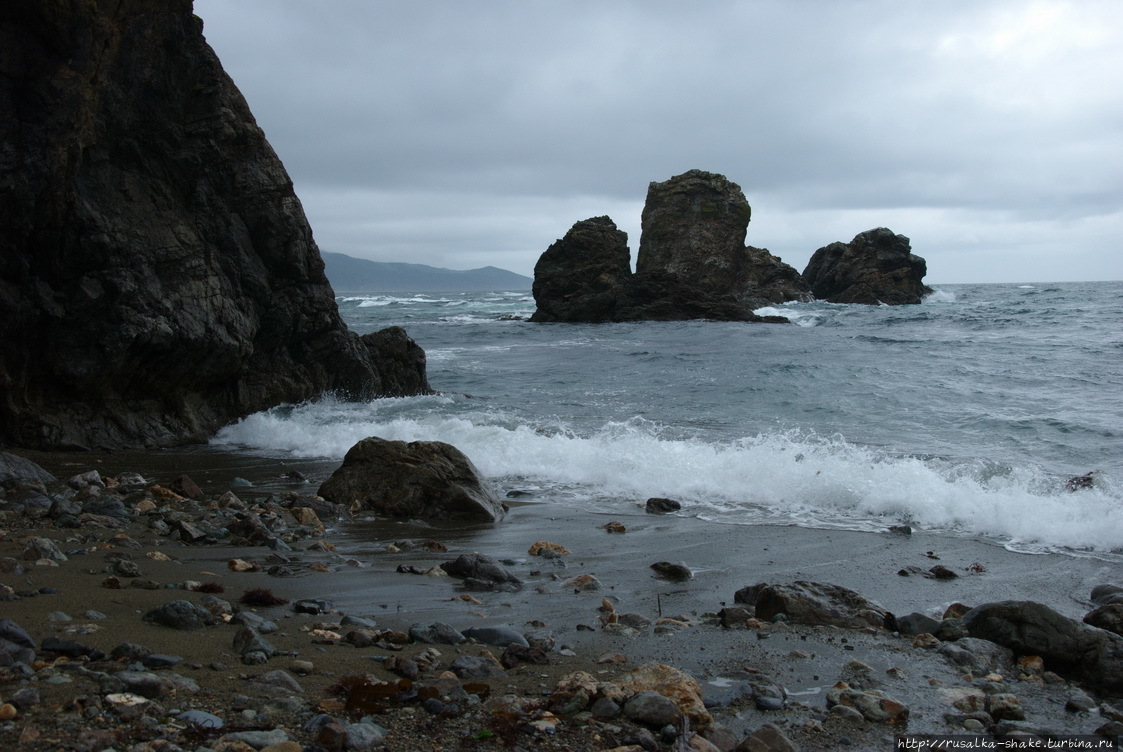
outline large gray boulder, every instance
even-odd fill
[[[817,250],[804,270],[802,276],[816,298],[834,303],[881,304],[895,305],[920,303],[925,295],[933,291],[922,282],[927,270],[924,259],[912,253],[909,239],[886,228],[876,228],[859,234],[849,243],[836,242]]]
[[[348,397],[402,396],[427,391],[420,348],[410,346],[405,365],[386,366],[400,358],[400,337],[385,351],[385,338],[362,339],[343,325],[316,243],[289,176],[207,42],[190,0],[155,3],[145,0],[7,0],[0,4],[0,257],[0,443],[45,449],[147,447],[202,441],[225,423],[280,403],[305,401],[330,390]]]
[[[55,477],[35,463],[25,458],[5,452],[0,452],[0,486],[4,487],[17,485],[21,482],[36,482],[45,483],[55,481]]]
[[[341,466],[320,486],[318,494],[329,501],[346,505],[353,511],[373,511],[383,516],[421,519],[496,522],[504,517],[506,510],[490,484],[463,453],[447,443],[432,441],[403,442],[370,437],[359,442],[348,451]]]
[[[882,627],[896,626],[892,615],[882,607],[850,589],[831,584],[805,581],[795,581],[790,583],[769,584],[763,583],[739,589],[734,596],[734,602],[751,605],[757,618],[772,620],[781,614],[788,622],[815,625],[830,625],[847,628]]]
[[[1043,658],[1046,669],[1084,681],[1102,690],[1116,692],[1123,690],[1123,637],[1085,624],[1065,616],[1044,605],[1028,601],[1003,601],[980,605],[967,612],[961,619],[971,635],[1007,647],[1017,655],[1035,655]]]

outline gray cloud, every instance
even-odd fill
[[[382,0],[195,0],[206,33],[292,175],[322,248],[380,260],[408,260],[460,269],[491,264],[529,274],[539,254],[576,220],[609,213],[638,245],[639,214],[648,184],[696,167],[722,173],[741,185],[755,211],[748,242],[771,249],[801,270],[815,248],[882,224],[911,237],[934,282],[1123,279],[1118,240],[1123,227],[1123,7],[1115,2],[954,1],[942,3],[702,0],[691,4],[654,0],[395,3]]]

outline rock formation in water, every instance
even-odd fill
[[[532,321],[613,321],[621,289],[627,285],[632,275],[626,232],[620,231],[610,217],[602,216],[576,222],[565,236],[554,243],[541,255],[535,267],[532,292],[538,305]]]
[[[894,305],[920,303],[925,295],[933,292],[922,281],[926,273],[926,264],[924,259],[912,253],[909,239],[886,228],[876,228],[859,234],[849,244],[837,242],[816,250],[802,274],[816,298],[835,303],[884,304]]]
[[[205,39],[189,0],[9,0],[0,5],[0,371],[0,442],[39,448],[80,448],[171,445],[204,439],[218,427],[248,413],[334,391],[354,398],[427,392],[423,352],[400,331],[360,338],[343,325],[310,229],[287,173]]]
[[[535,269],[534,296],[538,307],[531,321],[583,322],[704,319],[755,321],[788,321],[784,318],[755,316],[753,309],[772,303],[811,298],[799,273],[765,250],[743,245],[752,210],[739,186],[720,175],[693,170],[664,182],[650,184],[642,219],[642,232],[635,273],[630,272],[627,238],[607,216],[580,221],[541,256]]]

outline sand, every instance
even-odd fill
[[[38,639],[58,633],[107,652],[126,639],[185,659],[176,669],[205,686],[206,698],[184,699],[183,707],[209,706],[228,715],[247,691],[247,677],[307,659],[316,666],[312,674],[297,676],[309,706],[330,695],[330,686],[344,676],[363,673],[391,679],[376,659],[387,652],[318,641],[308,632],[318,624],[330,626],[343,614],[372,618],[382,627],[396,629],[439,621],[458,628],[503,624],[526,630],[529,621],[544,624],[557,638],[550,666],[522,666],[496,682],[496,691],[548,692],[562,674],[581,669],[605,679],[650,660],[675,666],[695,676],[715,698],[748,672],[771,676],[784,686],[791,700],[787,711],[767,712],[736,704],[714,714],[739,738],[766,722],[776,723],[807,749],[830,749],[841,734],[855,744],[883,745],[902,729],[845,722],[825,714],[824,695],[854,660],[862,660],[884,679],[884,691],[911,707],[910,733],[950,733],[948,688],[973,684],[935,652],[913,647],[911,638],[824,627],[772,626],[754,630],[723,630],[711,617],[742,587],[762,582],[817,581],[849,587],[898,615],[920,612],[939,617],[950,603],[978,604],[998,600],[1035,600],[1077,619],[1088,611],[1091,587],[1106,582],[1123,583],[1123,566],[1101,559],[1015,553],[986,541],[913,532],[909,535],[811,529],[793,526],[719,524],[686,516],[645,514],[641,499],[606,514],[558,506],[545,497],[511,498],[508,518],[493,526],[443,526],[361,519],[331,525],[324,535],[335,551],[297,550],[290,555],[297,577],[231,572],[226,563],[236,557],[267,562],[268,548],[189,547],[138,528],[129,530],[143,547],[131,551],[146,577],[168,586],[158,590],[105,589],[105,540],[114,530],[35,530],[8,518],[0,556],[17,556],[25,536],[39,532],[60,540],[64,550],[89,550],[55,567],[33,566],[19,579],[0,574],[0,582],[19,590],[54,588],[59,592],[0,604],[0,611]],[[311,494],[336,463],[256,458],[201,449],[130,454],[23,454],[61,478],[97,467],[104,475],[132,470],[164,485],[185,471],[211,496],[230,488],[244,497],[288,490]],[[286,599],[327,598],[338,613],[307,617],[284,606],[258,610],[282,628],[266,638],[287,655],[260,667],[242,665],[230,646],[235,627],[224,624],[189,634],[151,625],[140,618],[150,608],[181,597],[198,602],[201,595],[170,588],[187,580],[222,583],[232,603],[247,589],[265,586]],[[468,592],[453,578],[397,573],[400,564],[424,570],[473,550],[499,559],[527,584],[517,592]],[[1071,685],[1016,682],[1009,678],[1031,721],[1070,733],[1090,733],[1105,721],[1098,715],[1064,712],[1065,697],[1079,691]],[[621,613],[638,613],[653,621],[668,616],[688,625],[662,634],[647,628],[637,638],[607,634],[600,626],[605,598]],[[684,562],[693,578],[678,583],[659,578],[649,565],[657,561]],[[436,539],[448,546],[448,553],[387,550],[393,541]],[[561,544],[572,553],[553,560],[528,555],[528,548],[539,539]],[[564,581],[578,573],[596,576],[600,589],[576,591]],[[458,653],[479,654],[485,646],[437,646],[449,660]],[[959,575],[948,581],[920,574],[939,563]],[[606,653],[621,653],[628,662],[621,666],[595,662]],[[309,480],[300,486],[279,476],[296,469]],[[626,533],[606,533],[608,522],[622,522]],[[82,617],[89,608],[106,615],[96,622]],[[71,622],[51,621],[52,611],[69,614]],[[156,550],[172,558],[165,563],[146,556]],[[234,486],[236,477],[249,480],[254,487]]]

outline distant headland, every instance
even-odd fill
[[[322,252],[326,276],[336,292],[464,292],[487,291],[531,291],[532,278],[492,266],[467,270],[454,270],[413,263],[371,261],[333,252]]]

